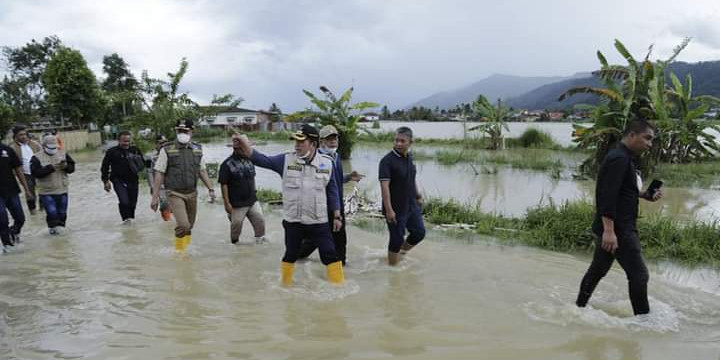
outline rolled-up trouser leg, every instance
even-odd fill
[[[249,209],[246,215],[248,219],[253,227],[255,238],[265,236],[265,232],[266,232],[264,215],[260,203],[256,201]]]
[[[243,223],[250,207],[241,207],[239,208],[234,208],[230,217],[231,223],[231,231],[230,235],[231,241],[233,243],[237,243],[242,232]]]
[[[421,242],[425,237],[426,232],[422,215],[421,211],[419,207],[411,207],[409,215],[407,219],[406,227],[409,233],[409,234],[406,240],[410,245],[414,246]]]

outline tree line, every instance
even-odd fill
[[[229,94],[214,97],[210,107],[202,107],[190,98],[189,94],[181,90],[180,84],[188,70],[188,61],[181,59],[176,71],[168,73],[165,78],[151,76],[144,70],[138,79],[131,71],[129,65],[117,52],[103,57],[103,78],[99,80],[90,69],[84,57],[79,51],[67,46],[56,36],[49,36],[39,41],[34,39],[20,47],[3,47],[0,54],[7,70],[0,84],[0,134],[5,134],[14,123],[32,124],[38,122],[50,122],[54,126],[58,124],[86,125],[93,122],[97,125],[116,124],[132,128],[151,128],[157,132],[169,134],[175,121],[181,118],[209,115],[223,107],[233,107],[242,103],[242,98]],[[273,104],[270,109],[279,112],[277,105]]]

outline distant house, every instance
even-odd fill
[[[273,126],[273,117],[281,114],[279,114],[263,110],[256,110],[236,107],[230,108],[226,107],[206,106],[200,109],[209,114],[202,117],[197,121],[199,126],[218,128],[237,128],[246,131],[274,131],[275,126]]]
[[[370,122],[379,120],[380,118],[379,114],[373,112],[369,112],[364,114],[363,113],[361,120],[362,121]]]
[[[564,113],[560,112],[549,112],[548,115],[549,121],[562,121],[565,117]]]

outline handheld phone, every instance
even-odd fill
[[[657,179],[653,179],[647,189],[647,193],[649,197],[653,197],[657,191],[659,189],[663,186],[663,182],[662,181]]]

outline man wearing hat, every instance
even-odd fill
[[[344,266],[346,262],[346,251],[347,237],[345,228],[346,224],[345,219],[344,204],[343,185],[351,180],[358,182],[364,177],[355,171],[347,175],[343,174],[342,161],[337,151],[339,144],[339,135],[337,129],[331,125],[327,125],[319,130],[320,145],[319,152],[332,158],[333,162],[333,176],[338,189],[338,196],[340,200],[340,209],[342,225],[340,230],[332,233],[334,246],[338,256]],[[300,258],[307,258],[317,247],[317,242],[313,239],[304,239],[300,254]],[[333,214],[328,214],[330,219]]]
[[[22,125],[16,125],[12,130],[14,142],[11,145],[11,147],[22,162],[22,168],[25,179],[28,186],[28,190],[25,194],[27,205],[31,215],[35,215],[37,205],[35,187],[35,182],[31,174],[30,165],[30,161],[34,153],[41,151],[41,145],[35,141],[30,139],[26,130],[26,127]]]
[[[299,257],[303,238],[316,240],[322,262],[327,266],[327,278],[332,283],[338,284],[344,281],[342,263],[338,257],[332,242],[331,228],[328,223],[332,221],[332,231],[338,231],[342,226],[340,204],[333,169],[332,159],[328,156],[318,153],[319,134],[316,128],[307,124],[290,136],[295,142],[295,151],[268,157],[252,148],[246,135],[239,136],[240,149],[255,165],[275,171],[282,177],[283,197],[283,226],[285,230],[285,252],[281,265],[282,281],[284,285],[291,285],[293,281],[294,263]],[[332,214],[332,218],[328,218],[328,213]]]
[[[190,118],[176,122],[176,140],[168,143],[160,150],[155,166],[155,180],[152,193],[151,209],[155,212],[158,208],[161,186],[164,185],[167,195],[168,202],[176,221],[175,234],[175,246],[177,251],[184,251],[191,242],[191,231],[196,219],[197,201],[197,182],[198,176],[208,189],[211,203],[215,198],[213,186],[207,174],[201,146],[191,141],[193,122]]]
[[[41,139],[42,151],[36,152],[31,160],[31,172],[36,181],[40,202],[45,210],[47,224],[50,235],[58,235],[63,232],[66,224],[68,204],[68,174],[73,173],[75,169],[75,161],[64,151],[59,149],[55,135],[47,134]]]
[[[5,252],[7,247],[14,246],[19,239],[19,235],[25,219],[19,195],[20,191],[16,179],[18,180],[26,193],[30,193],[23,172],[22,161],[12,148],[0,143],[0,237],[3,247],[3,252]],[[8,212],[13,218],[13,225],[9,226],[9,221]]]

